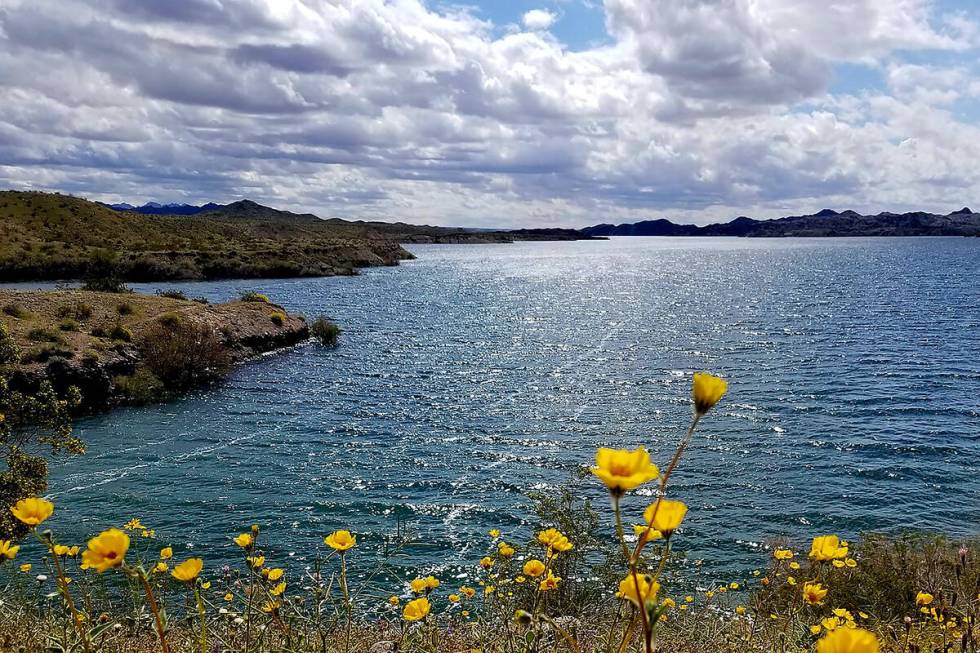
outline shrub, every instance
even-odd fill
[[[127,293],[131,291],[121,279],[113,277],[100,277],[86,280],[81,288],[86,291],[114,293]]]
[[[283,326],[286,319],[286,314],[280,311],[277,311],[270,314],[270,320],[277,326]]]
[[[121,324],[117,323],[107,332],[107,337],[113,340],[125,342],[130,342],[133,340],[134,336],[131,330]]]
[[[132,375],[118,376],[114,378],[114,383],[118,391],[131,402],[137,404],[145,404],[163,400],[168,394],[162,381],[144,365],[139,365]]]
[[[245,302],[251,302],[270,303],[269,299],[266,295],[253,291],[244,291],[239,296],[240,301]]]
[[[92,316],[93,312],[92,306],[87,303],[79,301],[60,307],[57,311],[57,317],[62,318],[71,318],[75,320],[82,321],[86,320]]]
[[[0,365],[3,365],[15,362],[19,359],[19,350],[5,323],[0,322]]]
[[[127,302],[122,302],[116,306],[116,312],[121,316],[125,316],[132,315],[135,311],[135,307],[131,303]]]
[[[313,335],[320,343],[326,346],[336,346],[341,329],[333,322],[326,318],[321,316],[312,323],[310,328]]]
[[[147,329],[139,343],[146,367],[170,390],[181,391],[218,380],[227,374],[232,362],[230,353],[215,330],[209,326],[188,320],[181,320],[175,325],[155,323]]]
[[[179,313],[170,311],[162,314],[156,319],[160,324],[171,328],[175,328],[179,325],[183,318]]]
[[[3,306],[2,311],[5,315],[19,319],[26,319],[30,314],[28,311],[19,305],[14,303],[10,303]]]
[[[65,342],[63,336],[53,330],[46,328],[37,327],[31,329],[27,334],[28,339],[35,342],[46,342],[62,344]]]
[[[61,320],[58,324],[58,328],[62,331],[66,331],[75,332],[79,331],[80,325],[75,319],[71,318],[66,318]]]
[[[187,300],[187,296],[183,291],[176,289],[169,289],[165,290],[160,290],[156,291],[157,296],[168,298],[180,300]]]
[[[193,298],[190,300],[196,303],[207,305],[208,303],[209,305],[209,300],[205,297],[201,296],[203,297],[199,297]]]
[[[74,354],[72,350],[56,344],[49,343],[32,348],[22,354],[20,359],[22,364],[41,363],[46,363],[51,359],[57,357],[68,359],[73,358]]]

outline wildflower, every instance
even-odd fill
[[[737,614],[741,616],[746,614],[746,608],[740,605],[735,608],[736,615]]]
[[[768,586],[770,583],[770,579],[767,577],[763,577],[760,581],[763,586]]]
[[[671,608],[676,607],[676,603],[673,599],[668,597],[662,602],[662,605],[667,608]]]
[[[548,547],[550,553],[555,551],[562,552],[570,550],[574,547],[565,535],[553,527],[539,532],[537,538],[540,543]]]
[[[639,447],[632,451],[621,449],[599,448],[596,454],[596,467],[592,468],[592,472],[603,481],[613,496],[620,496],[626,492],[658,477],[659,469],[650,460],[649,454],[644,447]]]
[[[143,530],[141,534],[142,538],[151,538],[155,537],[155,530],[151,529],[147,530]]]
[[[30,563],[23,563],[25,564],[21,564],[19,568],[21,572],[25,573],[29,573],[30,572],[32,568],[32,564]]]
[[[425,591],[426,587],[426,580],[422,578],[414,578],[410,583],[410,587],[413,592],[417,594],[420,594]]]
[[[739,589],[739,583],[735,582],[731,582],[729,586],[730,589],[735,590]]]
[[[644,518],[648,524],[663,534],[665,538],[669,538],[672,533],[681,523],[688,509],[684,502],[666,499],[658,499],[657,501],[649,505],[644,512]]]
[[[265,556],[249,556],[245,558],[249,565],[255,569],[260,569],[264,564],[265,560]]]
[[[802,590],[803,600],[810,605],[818,605],[822,604],[824,598],[829,591],[819,583],[805,583]]]
[[[546,577],[539,582],[539,590],[544,591],[557,589],[559,583],[562,579],[556,576],[549,570],[549,571]]]
[[[536,559],[531,559],[525,563],[522,570],[525,575],[534,578],[541,576],[545,572],[546,568],[545,564]]]
[[[926,592],[918,592],[916,598],[916,605],[920,607],[928,605],[932,603],[935,597],[931,594]]]
[[[715,593],[714,591],[709,591],[711,590],[705,592],[705,594],[706,598],[710,599],[714,597]]]
[[[833,566],[836,568],[843,568],[845,565],[844,561],[843,561],[839,559],[835,559],[831,561]]]
[[[696,414],[700,416],[708,412],[723,396],[727,390],[727,382],[719,377],[704,373],[697,373],[693,374],[692,393]]]
[[[497,529],[491,529],[489,532],[489,536],[492,538],[496,538],[500,536],[500,531]]]
[[[167,560],[173,557],[173,551],[171,547],[166,547],[160,550],[160,560]]]
[[[789,563],[789,568],[795,571],[795,570],[799,570],[802,566],[797,562],[794,561]]]
[[[519,575],[513,580],[518,584],[522,584],[526,582],[526,577],[523,575]]]
[[[656,601],[656,598],[660,588],[660,584],[654,580],[651,576],[638,574],[636,575],[630,574],[620,581],[618,591],[616,595],[618,598],[628,600],[638,607],[644,604]]]
[[[270,594],[274,596],[278,596],[282,595],[285,591],[287,586],[286,582],[282,582],[269,590]]]
[[[797,583],[796,578],[792,576],[788,576],[787,579],[787,583],[790,585],[794,585],[794,587]]]
[[[695,601],[694,597],[690,595],[686,595],[683,600],[687,603],[691,603]]]
[[[227,602],[231,602],[234,598],[232,593],[228,592],[223,596],[223,599]]]
[[[122,527],[126,530],[143,530],[144,527],[140,519],[136,518],[132,518]]]
[[[425,618],[429,613],[431,609],[431,604],[427,598],[422,597],[409,602],[406,605],[403,612],[403,618],[407,621],[417,621]]]
[[[794,557],[793,551],[786,549],[778,549],[774,551],[773,556],[776,560],[786,560],[790,559]]]
[[[487,585],[484,589],[484,594],[487,595],[491,594],[495,592],[495,587],[492,585]]]
[[[271,581],[277,581],[283,576],[284,572],[283,568],[274,568],[269,570],[268,569],[268,574],[266,577]]]
[[[89,540],[87,549],[82,555],[82,568],[91,568],[100,573],[122,564],[130,543],[129,535],[120,530],[113,527],[104,531],[97,536]]]
[[[809,629],[811,634],[816,635],[820,634],[822,628],[820,624],[814,624],[809,627]]]
[[[253,544],[253,539],[250,533],[242,533],[233,540],[239,547],[247,549]]]
[[[18,501],[15,505],[10,508],[12,514],[21,522],[29,526],[36,526],[43,522],[50,517],[54,509],[53,503],[44,499],[36,498],[26,498]]]
[[[498,553],[503,557],[507,558],[512,557],[515,553],[515,549],[509,545],[502,542],[498,548]]]
[[[430,590],[434,590],[440,586],[440,581],[433,576],[430,575],[424,579],[425,589]]]
[[[467,586],[460,587],[460,592],[463,596],[467,598],[471,598],[475,595],[476,591],[475,589]]]
[[[664,536],[660,531],[653,528],[649,525],[643,524],[638,524],[633,526],[634,534],[638,540],[645,544],[649,542],[660,539]]]
[[[844,560],[845,564],[848,568],[855,568],[857,565],[857,561],[852,558],[848,558]]]
[[[54,545],[52,549],[52,553],[56,556],[62,557],[67,556],[70,550],[70,547],[63,545]]]
[[[844,629],[836,629],[829,633],[817,643],[817,653],[879,653],[879,642],[876,636],[870,632],[859,628],[846,628]]]
[[[461,597],[457,594],[451,594],[448,596],[448,600],[453,603],[458,603],[461,599]]]
[[[339,552],[345,552],[356,545],[356,537],[346,530],[338,530],[324,538],[324,543]]]
[[[4,559],[12,560],[17,554],[20,548],[20,545],[13,545],[11,540],[0,540],[0,562]]]
[[[278,610],[281,605],[279,601],[267,601],[262,605],[261,610],[266,613],[272,613]]]
[[[157,562],[153,569],[153,573],[164,573],[168,571],[168,567],[167,563],[161,561]]]
[[[832,611],[834,615],[846,622],[852,622],[854,621],[852,613],[846,609],[842,608],[837,608]]]
[[[175,566],[171,574],[177,580],[183,582],[192,582],[198,577],[203,567],[203,560],[200,558],[190,558],[185,561]]]
[[[393,595],[389,597],[388,602],[390,605],[395,606],[399,605],[400,601],[400,599],[397,595]]]
[[[813,539],[810,552],[809,557],[815,560],[822,561],[827,561],[846,557],[848,552],[847,543],[842,543],[836,535],[817,536]]]

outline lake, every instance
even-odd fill
[[[76,430],[89,446],[85,457],[60,458],[52,465],[51,492],[58,507],[52,527],[78,541],[97,530],[138,516],[179,550],[193,549],[212,559],[235,554],[230,537],[259,522],[273,557],[304,557],[333,528],[356,530],[367,556],[400,527],[417,536],[398,564],[414,570],[444,570],[480,559],[492,526],[519,543],[529,537],[527,489],[553,489],[592,461],[597,446],[646,447],[664,464],[690,417],[690,373],[706,369],[730,379],[729,393],[705,421],[675,474],[671,494],[692,507],[677,542],[697,576],[722,579],[764,563],[766,540],[786,536],[800,543],[814,534],[927,528],[962,536],[980,531],[980,239],[788,239],[784,240],[625,238],[602,242],[410,246],[418,259],[393,268],[367,270],[360,277],[135,285],[142,292],[173,287],[220,302],[251,288],[306,316],[329,315],[345,329],[338,349],[305,346],[244,365],[222,386],[164,405],[126,409],[82,420]],[[596,480],[583,484],[604,508],[606,500]],[[640,511],[646,502],[638,497],[626,505]]]

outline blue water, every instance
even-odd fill
[[[731,379],[729,395],[707,419],[675,475],[671,494],[692,506],[677,545],[687,551],[692,572],[722,578],[763,561],[760,544],[773,537],[804,538],[829,531],[851,536],[868,529],[932,528],[960,535],[980,532],[980,239],[844,239],[780,240],[635,238],[596,242],[411,247],[418,260],[348,278],[140,285],[140,291],[175,286],[218,302],[249,288],[265,292],[294,312],[329,315],[345,328],[339,349],[305,346],[245,365],[220,387],[165,405],[122,410],[81,421],[76,431],[88,444],[87,456],[59,459],[52,467],[51,490],[59,507],[52,526],[76,539],[136,515],[179,549],[192,548],[214,558],[231,554],[230,537],[254,522],[262,524],[272,555],[304,557],[325,533],[344,526],[358,532],[366,556],[400,525],[417,536],[399,565],[442,569],[483,556],[486,529],[497,527],[518,541],[528,536],[526,490],[561,484],[592,459],[596,446],[645,446],[663,463],[690,416],[690,372],[707,369]]]

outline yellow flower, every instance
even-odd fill
[[[570,550],[574,547],[564,534],[554,528],[550,528],[543,531],[539,532],[537,538],[539,542],[548,547],[549,551],[555,551],[562,552]]]
[[[36,526],[50,517],[54,509],[53,503],[44,499],[36,498],[26,498],[20,500],[13,506],[10,509],[13,515],[21,522],[29,526]]]
[[[846,545],[842,545],[837,535],[826,535],[813,538],[809,557],[815,560],[821,561],[825,561],[842,558],[846,557],[848,552]]]
[[[389,597],[388,602],[390,605],[395,606],[399,605],[400,601],[399,597],[395,595],[393,595]]]
[[[498,552],[502,557],[509,558],[515,554],[515,549],[509,545],[502,542],[498,548]]]
[[[832,610],[833,614],[846,622],[852,622],[854,621],[852,613],[846,609],[842,608],[837,608]]]
[[[492,538],[496,538],[500,536],[500,531],[497,529],[491,529],[489,532],[489,536]]]
[[[201,584],[201,588],[206,590],[211,588],[211,583],[210,581],[206,581]]]
[[[820,624],[814,624],[809,627],[809,629],[811,634],[816,635],[820,634],[822,628]]]
[[[265,556],[249,556],[245,558],[249,565],[255,569],[261,568],[264,564],[265,560]]]
[[[855,568],[857,565],[857,561],[852,558],[848,558],[844,561],[845,565],[849,568]]]
[[[629,574],[620,581],[618,591],[615,595],[619,598],[628,600],[638,607],[645,603],[655,602],[661,585],[650,576],[639,574],[635,576]]]
[[[453,603],[459,602],[461,597],[457,594],[451,594],[448,596],[448,600]]]
[[[539,590],[544,591],[557,589],[559,582],[563,579],[555,576],[549,569],[549,571],[546,577],[539,582]]]
[[[179,581],[186,582],[192,582],[198,577],[203,567],[203,560],[200,558],[190,558],[185,561],[175,566],[171,575]]]
[[[167,560],[173,557],[173,551],[171,547],[166,547],[161,549],[160,554],[160,560]]]
[[[268,571],[267,578],[271,581],[278,581],[283,575],[285,571],[281,568],[273,568]]]
[[[32,568],[32,564],[30,563],[23,563],[25,564],[21,564],[19,568],[21,572],[25,573],[29,573],[30,572]]]
[[[140,530],[145,529],[139,518],[133,518],[125,524],[123,528],[126,530]]]
[[[0,562],[4,559],[13,560],[20,548],[20,545],[12,545],[12,540],[0,540]]]
[[[644,512],[644,519],[655,529],[661,532],[665,537],[669,537],[682,521],[688,509],[684,502],[666,499],[658,499],[657,501],[649,505]]]
[[[935,597],[931,594],[926,592],[918,592],[916,599],[916,605],[920,607],[928,605],[932,603]]]
[[[690,595],[686,595],[683,600],[687,603],[691,603],[695,601],[694,597]]]
[[[870,632],[859,628],[836,629],[829,633],[817,643],[817,653],[879,653],[879,642],[876,636]]]
[[[69,546],[61,545],[53,545],[52,551],[55,556],[67,556],[70,550]]]
[[[262,605],[261,610],[266,613],[271,613],[277,611],[281,605],[279,601],[267,601]]]
[[[695,411],[698,415],[702,415],[709,411],[722,397],[727,392],[727,382],[719,377],[704,373],[697,373],[693,374],[692,393],[694,401]]]
[[[67,555],[73,557],[78,556],[80,552],[80,546],[76,545],[74,545],[69,548]]]
[[[824,598],[829,591],[819,583],[805,583],[802,590],[804,601],[810,605],[818,605],[822,604]]]
[[[797,583],[796,579],[792,576],[788,576],[787,579],[787,583],[790,585],[794,585],[794,587]]]
[[[541,576],[545,572],[546,568],[545,564],[536,559],[531,559],[526,562],[523,567],[522,570],[525,575],[534,578]]]
[[[223,599],[227,602],[229,602],[233,600],[233,594],[229,592],[227,592],[223,597]]]
[[[282,595],[285,591],[287,586],[286,582],[282,582],[269,590],[271,595],[278,596]]]
[[[471,598],[475,596],[476,590],[473,588],[466,586],[462,586],[460,589],[460,593],[467,598]]]
[[[422,597],[409,602],[406,605],[403,612],[403,618],[407,621],[417,621],[425,618],[429,613],[431,609],[431,604],[427,598]]]
[[[324,538],[324,543],[340,553],[348,550],[356,545],[356,537],[346,530],[338,530]]]
[[[596,466],[591,471],[604,482],[607,487],[614,496],[620,496],[627,491],[659,477],[659,468],[651,462],[649,454],[644,447],[639,447],[632,451],[621,449],[599,448],[596,454]]]
[[[799,563],[794,561],[789,563],[789,567],[790,569],[795,570],[799,570],[801,567]]]
[[[777,560],[786,560],[790,559],[794,557],[793,551],[786,549],[778,549],[774,551],[773,556]]]
[[[253,541],[251,534],[247,533],[242,533],[234,539],[235,543],[242,548],[248,548],[252,545]]]
[[[147,530],[143,530],[141,534],[143,538],[151,538],[155,537],[155,530],[151,529]]]
[[[417,594],[424,592],[427,586],[425,578],[414,578],[410,583],[410,587],[413,592]]]
[[[635,524],[633,527],[634,533],[637,539],[645,543],[657,540],[662,538],[663,534],[659,531],[645,524]]]
[[[482,568],[487,569],[491,568],[495,562],[489,557],[485,557],[480,560],[479,564]]]
[[[104,531],[97,536],[89,540],[87,549],[82,555],[82,568],[89,568],[94,569],[99,573],[118,566],[122,564],[130,543],[129,535],[120,530],[113,527]]]
[[[157,562],[153,569],[153,573],[163,573],[167,571],[168,567],[167,563],[161,561]]]
[[[746,614],[746,609],[745,607],[740,605],[741,606],[737,606],[735,610],[736,614],[737,614],[741,616]]]
[[[730,589],[735,590],[739,589],[739,584],[736,582],[731,582],[729,586]]]
[[[430,575],[424,579],[425,587],[428,590],[434,590],[440,586],[440,581],[433,576]]]
[[[662,602],[663,607],[671,608],[676,607],[676,603],[673,599],[668,597]]]

